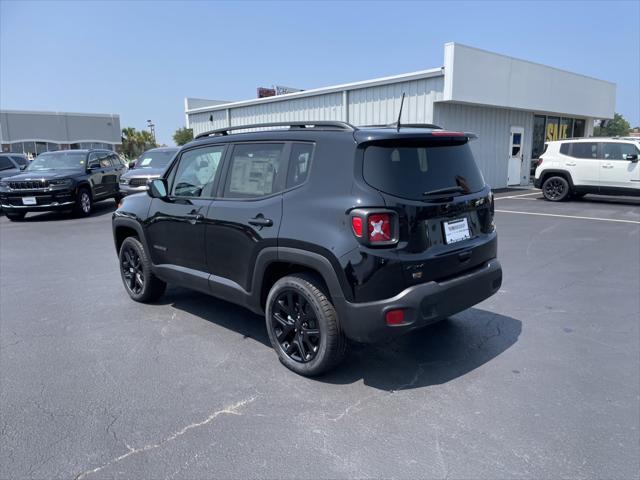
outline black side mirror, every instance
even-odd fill
[[[625,159],[630,161],[634,163],[637,163],[639,158],[638,155],[639,154],[627,154],[625,157]]]
[[[21,170],[25,170],[26,169],[28,165],[20,165],[19,169]]]
[[[152,198],[165,199],[168,197],[166,180],[162,179],[154,179],[149,182],[147,191],[148,195]]]
[[[134,169],[135,167],[136,162],[135,160],[128,163],[128,168],[130,169]]]

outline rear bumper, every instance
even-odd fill
[[[537,188],[541,188],[541,179],[539,178],[535,178],[534,181],[534,187]]]
[[[430,282],[409,287],[390,299],[364,303],[341,302],[336,306],[340,315],[341,325],[346,336],[353,340],[364,342],[374,342],[384,340],[436,322],[473,306],[496,293],[500,288],[502,281],[502,270],[499,261],[494,258],[472,271],[442,282]],[[397,309],[404,309],[404,324],[388,326],[385,321],[385,312]]]

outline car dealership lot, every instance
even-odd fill
[[[173,287],[157,305],[133,303],[122,288],[110,230],[113,201],[102,202],[88,219],[73,219],[61,214],[32,215],[19,224],[0,216],[0,478],[347,478],[473,478],[636,477],[639,469],[640,377],[638,319],[640,315],[640,200],[589,196],[580,202],[552,203],[541,200],[539,192],[518,190],[500,193],[496,202],[500,260],[504,269],[504,284],[499,294],[448,321],[382,346],[355,347],[337,371],[315,380],[297,376],[280,365],[269,345],[263,319],[229,303]]]

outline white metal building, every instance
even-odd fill
[[[478,134],[480,138],[472,143],[474,154],[487,182],[495,188],[529,183],[531,161],[541,154],[545,140],[593,135],[593,119],[613,119],[616,88],[614,83],[454,43],[446,43],[444,50],[444,66],[406,74],[310,90],[272,97],[227,103],[185,100],[185,113],[188,127],[193,129],[194,135],[218,128],[272,122],[327,120],[347,121],[357,126],[394,123],[397,119],[402,93],[406,94],[401,119],[403,123],[434,123],[447,129],[470,131]]]

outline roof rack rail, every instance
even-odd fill
[[[234,126],[217,129],[198,134],[194,139],[199,139],[211,136],[226,136],[231,132],[237,130],[242,130],[256,128],[287,127],[291,129],[322,128],[329,128],[352,131],[355,131],[357,128],[349,123],[340,121],[298,121],[296,122],[284,122],[266,123]]]
[[[417,123],[402,123],[400,128],[421,128],[438,129],[442,130],[444,128],[436,124],[423,123],[425,124]],[[366,127],[391,128],[395,128],[398,126],[394,123],[390,124],[386,124],[366,125]]]

